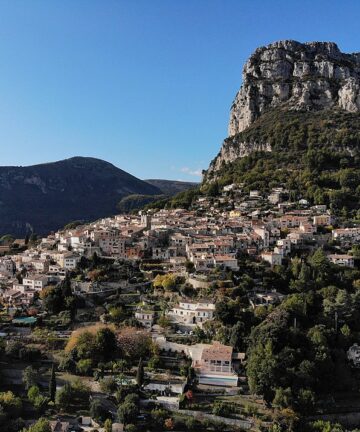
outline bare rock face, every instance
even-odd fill
[[[233,138],[234,137],[230,137],[224,141],[220,151],[218,155],[211,163],[208,172],[214,172],[219,170],[224,162],[226,163],[234,160],[240,158],[247,156],[253,152],[271,152],[271,146],[269,143],[247,142],[240,142]]]
[[[360,111],[360,53],[352,54],[343,54],[334,42],[323,42],[301,43],[289,40],[276,42],[265,47],[261,47],[256,50],[245,64],[243,72],[243,83],[234,100],[231,111],[228,131],[230,137],[242,131],[258,118],[263,112],[272,107],[287,105],[289,109],[298,110],[318,110],[336,107],[352,112]]]
[[[204,181],[213,176],[221,166],[238,158],[246,156],[255,151],[272,151],[271,146],[267,143],[243,142],[242,138],[235,135],[245,130],[256,120],[269,110],[277,108],[296,111],[315,111],[331,109],[337,109],[355,113],[360,111],[360,53],[348,54],[342,53],[334,42],[321,42],[301,43],[290,40],[286,40],[273,43],[267,46],[256,49],[244,66],[242,78],[242,85],[232,104],[228,129],[229,138],[225,140],[217,157],[212,161],[208,170],[205,174]]]

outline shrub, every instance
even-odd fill
[[[84,360],[79,360],[76,364],[76,372],[82,375],[91,375],[92,369],[92,360],[90,359],[82,359]]]
[[[109,415],[108,410],[101,400],[99,399],[93,399],[90,404],[90,413],[91,417],[98,421],[103,422],[107,419],[108,415]]]
[[[114,393],[117,389],[117,386],[115,378],[112,375],[111,377],[107,377],[101,380],[100,381],[100,387],[101,391],[105,393],[110,394]]]

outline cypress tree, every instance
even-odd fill
[[[55,402],[56,390],[56,376],[54,362],[52,365],[50,382],[49,384],[49,388],[50,400],[53,402]]]
[[[138,387],[141,388],[143,384],[144,378],[144,369],[143,365],[142,358],[140,358],[137,371],[136,380]]]

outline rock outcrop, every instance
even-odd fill
[[[209,169],[205,174],[205,180],[213,175],[223,164],[248,155],[255,151],[271,151],[271,146],[266,142],[243,142],[238,134],[248,128],[265,113],[272,109],[281,107],[288,110],[303,111],[316,111],[330,109],[337,109],[355,113],[360,111],[360,53],[348,54],[341,52],[336,44],[332,42],[319,42],[301,43],[290,40],[286,40],[273,43],[267,46],[256,49],[244,66],[242,78],[242,85],[232,104],[228,129],[229,138],[225,140],[218,155],[211,163]]]
[[[350,54],[343,54],[334,42],[323,42],[301,43],[294,41],[280,41],[264,47],[258,48],[245,64],[243,72],[243,83],[234,100],[231,111],[228,131],[230,137],[242,131],[258,118],[265,111],[270,108],[286,104],[290,109],[299,110],[318,110],[336,107],[352,112],[360,111],[360,53]]]

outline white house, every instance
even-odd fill
[[[261,255],[262,260],[266,261],[266,262],[270,263],[271,266],[280,265],[282,264],[282,254],[274,252],[263,252]]]
[[[155,313],[152,311],[147,310],[143,309],[138,309],[135,313],[135,319],[139,322],[145,327],[147,328],[151,328],[154,322]]]
[[[215,310],[215,305],[213,301],[205,300],[193,301],[189,300],[179,301],[179,304],[169,311],[168,315],[171,320],[176,323],[190,325],[201,324],[209,320],[213,319]]]
[[[350,255],[342,254],[330,254],[332,255],[328,255],[328,259],[334,264],[343,266],[352,267],[353,269],[354,265],[354,257]]]
[[[30,289],[33,289],[39,291],[43,289],[48,283],[49,279],[49,277],[45,275],[34,275],[36,276],[31,276],[23,278],[23,285]]]
[[[202,350],[200,358],[193,361],[193,366],[197,375],[200,384],[212,385],[229,386],[236,387],[238,384],[238,376],[234,371],[232,365],[233,348],[230,346],[223,345],[216,341],[211,345],[206,345]]]
[[[59,258],[59,265],[63,268],[67,270],[71,270],[75,269],[77,265],[80,260],[80,256],[70,252],[62,254],[61,254]]]
[[[335,240],[352,242],[356,241],[360,241],[360,228],[358,227],[356,228],[350,228],[334,229],[332,232],[332,238]]]
[[[225,266],[223,267],[236,271],[240,270],[239,269],[238,262],[236,258],[234,256],[228,255],[214,255],[214,265],[217,266]]]

